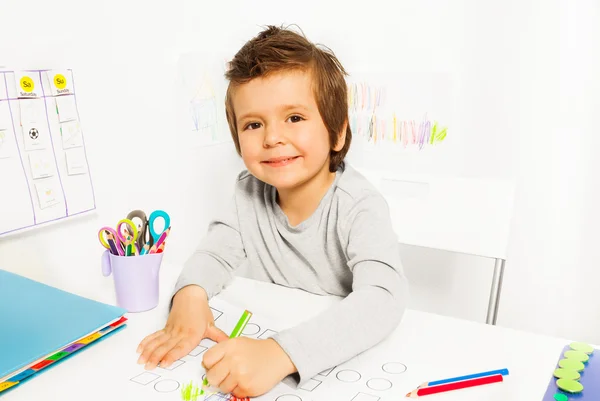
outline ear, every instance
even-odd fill
[[[344,147],[346,138],[346,134],[348,122],[346,121],[345,121],[340,132],[338,134],[338,138],[337,142],[333,148],[334,151],[338,152]]]

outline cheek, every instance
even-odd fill
[[[302,153],[316,159],[325,159],[329,154],[330,150],[330,146],[328,137],[328,133],[326,129],[320,129],[316,127],[309,131],[307,135],[298,136],[294,144]]]
[[[255,159],[260,151],[261,145],[256,143],[256,140],[251,136],[247,136],[241,137],[240,135],[239,139],[240,145],[243,161],[251,161]]]

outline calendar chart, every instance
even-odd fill
[[[91,175],[88,163],[82,127],[78,112],[74,79],[72,69],[60,70],[0,71],[0,236],[39,226],[94,210],[96,205]]]

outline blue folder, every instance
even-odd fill
[[[0,379],[39,360],[86,336],[91,334],[119,319],[126,313],[124,309],[82,297],[0,269]]]

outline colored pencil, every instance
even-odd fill
[[[252,312],[245,310],[232,331],[229,337],[232,339],[240,336],[252,316]],[[202,386],[201,390],[200,395],[204,395],[206,389],[210,386],[205,375]]]
[[[150,249],[148,253],[151,254],[156,253],[156,250],[157,252],[159,246],[165,241],[170,232],[171,228],[170,226],[168,229],[163,232],[157,241],[153,245]]]
[[[509,374],[508,369],[501,369],[468,375],[467,375],[446,379],[428,382],[419,387],[436,386],[442,384],[472,379],[482,377],[496,375],[500,374],[504,376]]]
[[[455,382],[429,387],[420,388],[406,394],[406,397],[417,398],[422,396],[434,394],[467,388],[488,384],[502,382],[504,377],[501,375],[492,375],[469,380]]]

